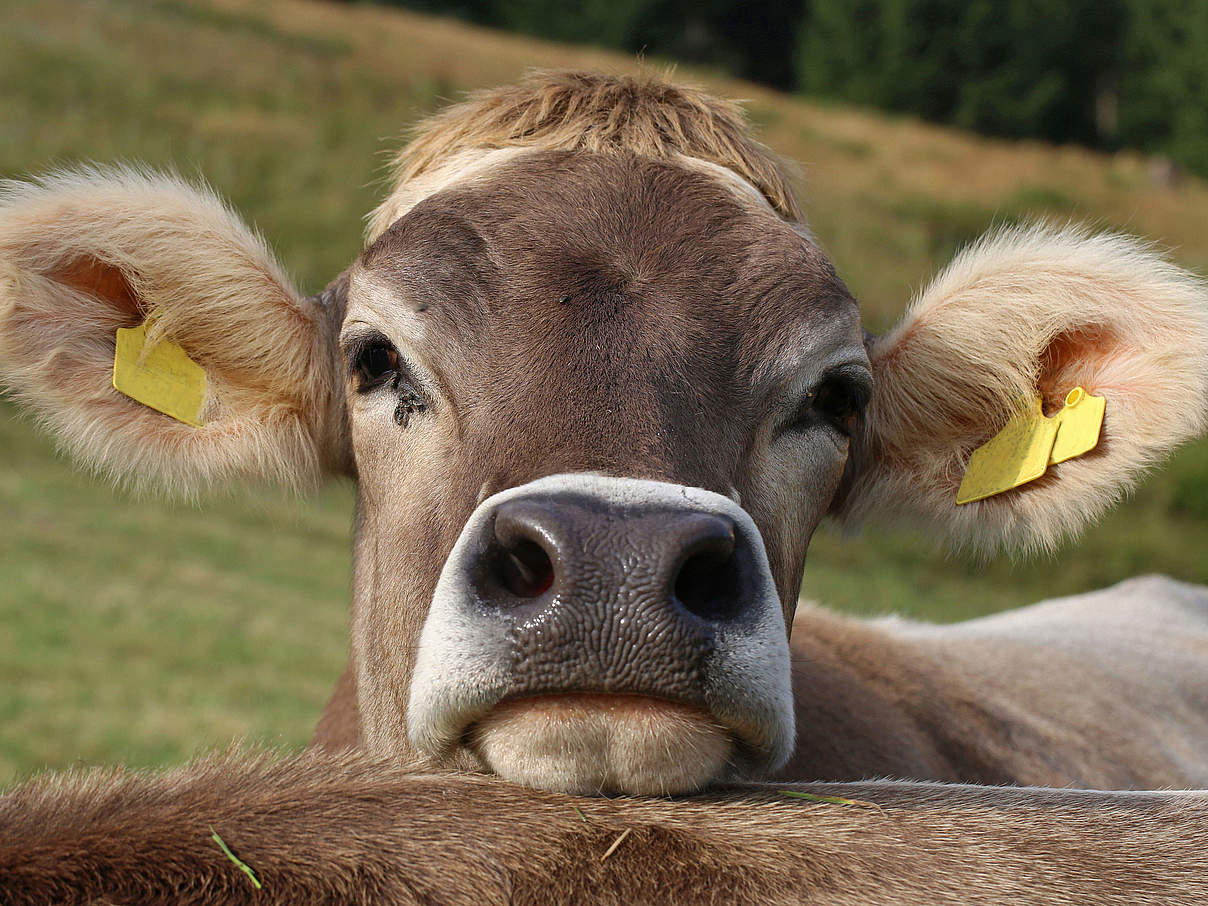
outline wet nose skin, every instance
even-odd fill
[[[696,704],[702,700],[704,665],[713,651],[719,624],[743,620],[755,582],[746,582],[754,558],[736,530],[735,522],[725,515],[670,509],[623,511],[596,498],[569,496],[512,499],[501,504],[482,530],[489,535],[478,547],[481,562],[471,571],[480,605],[497,610],[508,622],[513,661],[510,696],[573,691],[641,694]]]

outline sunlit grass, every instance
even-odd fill
[[[75,472],[4,405],[0,405],[0,549],[0,783],[36,766],[120,760],[140,766],[181,759],[198,746],[221,745],[237,739],[295,746],[303,744],[343,664],[350,576],[349,543],[351,488],[336,484],[305,503],[268,491],[208,501],[203,509],[134,498]]]
[[[352,489],[337,484],[302,502],[268,490],[191,507],[130,498],[71,470],[9,405],[0,404],[0,785],[40,767],[113,761],[142,765],[170,762],[235,738],[302,746],[344,661]],[[531,66],[585,66],[629,71],[635,62],[606,52],[560,47],[379,8],[270,0],[192,3],[181,0],[0,0],[0,177],[82,160],[138,160],[208,180],[261,228],[308,290],[319,288],[357,253],[363,215],[377,199],[378,165],[408,124],[463,90],[514,79]],[[1208,266],[1208,191],[1193,179],[1174,189],[1151,186],[1141,157],[975,139],[951,130],[778,96],[764,89],[707,77],[717,91],[745,98],[768,143],[802,162],[812,223],[877,330],[891,322],[911,293],[958,245],[993,222],[1045,215],[1124,228],[1156,238],[1192,267]],[[825,527],[811,549],[804,582],[807,596],[860,613],[896,612],[953,620],[1154,570],[1208,583],[1208,445],[1187,449],[1109,520],[1053,559],[987,564],[947,556],[908,531],[873,530],[847,541]]]

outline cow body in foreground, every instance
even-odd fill
[[[0,208],[0,376],[79,457],[121,478],[186,490],[252,476],[307,487],[331,472],[355,476],[358,487],[350,664],[315,735],[319,747],[409,762],[425,770],[485,772],[559,793],[675,794],[762,776],[842,780],[889,774],[928,780],[1136,787],[1202,785],[1208,760],[1204,592],[1156,579],[953,628],[848,620],[796,605],[807,544],[818,522],[903,514],[964,546],[1047,547],[1102,513],[1140,474],[1208,421],[1208,296],[1201,281],[1128,238],[1038,227],[997,232],[967,250],[919,296],[887,337],[866,338],[856,304],[802,221],[778,161],[750,137],[736,108],[674,85],[575,74],[541,74],[520,87],[487,92],[432,119],[398,158],[396,185],[372,217],[365,252],[319,296],[298,295],[260,240],[209,193],[131,170],[73,172],[7,186]],[[1051,413],[1075,386],[1108,400],[1099,445],[1018,488],[957,508],[954,498],[966,463],[1032,397]],[[177,421],[113,391],[114,331],[143,324],[152,344],[171,339],[205,371],[201,428]],[[902,798],[956,803],[932,829],[936,839],[980,839],[1002,870],[1024,852],[1011,819],[971,838],[962,796],[1014,803],[1013,792],[950,792],[905,786]],[[1036,794],[1109,850],[1116,802],[1176,814],[1190,799],[1092,796],[1067,815],[1052,793]],[[1197,833],[1176,819],[1170,858]],[[511,823],[539,796],[512,793]],[[907,854],[886,842],[898,878]],[[448,796],[480,788],[450,778]],[[670,816],[676,804],[631,806]],[[758,881],[781,890],[779,868]]]
[[[489,777],[411,774],[350,759],[307,756],[283,763],[203,762],[161,777],[101,773],[77,778],[50,777],[0,798],[0,888],[11,906],[68,906],[105,903],[284,904],[328,903],[355,906],[584,903],[815,904],[822,906],[954,906],[972,903],[1128,905],[1208,903],[1208,797],[1201,793],[1121,792],[955,786],[888,781],[791,787],[792,791],[847,800],[849,805],[789,798],[783,786],[751,785],[677,800],[581,798],[518,787]],[[260,888],[219,848],[214,832],[254,874]]]

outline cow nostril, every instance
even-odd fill
[[[532,540],[520,538],[501,550],[496,569],[499,580],[508,591],[519,597],[532,598],[539,597],[552,587],[554,580],[554,568],[549,556],[541,546]]]
[[[701,546],[683,562],[674,580],[674,597],[685,609],[701,618],[715,621],[732,617],[740,606],[740,577],[732,541],[728,544]]]

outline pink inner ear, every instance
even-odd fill
[[[1089,392],[1094,392],[1095,377],[1104,361],[1111,358],[1120,345],[1114,333],[1104,328],[1090,327],[1062,332],[1054,337],[1039,358],[1038,391],[1041,395],[1045,415],[1051,416],[1063,408],[1066,394],[1076,386],[1082,386]]]
[[[138,326],[144,319],[137,295],[122,271],[91,256],[85,256],[67,263],[53,275],[55,280],[89,295],[103,300],[118,310],[128,314],[127,326]]]

